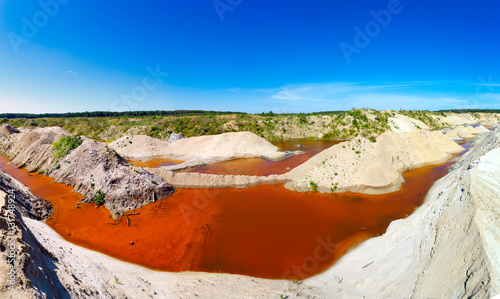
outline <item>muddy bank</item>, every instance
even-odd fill
[[[29,189],[14,178],[6,173],[2,170],[0,170],[0,189],[10,194],[17,199],[16,209],[24,216],[32,218],[38,220],[44,220],[51,214],[52,210],[52,206],[48,200],[36,197],[32,195]]]
[[[81,136],[81,144],[64,156],[55,160],[53,143],[57,142],[63,136],[72,136],[68,132],[58,127],[50,127],[22,133],[13,134],[0,139],[3,154],[10,158],[12,163],[32,171],[42,172],[60,182],[75,187],[75,191],[84,196],[83,202],[93,202],[98,189],[105,194],[105,205],[115,215],[121,214],[125,211],[137,208],[154,200],[166,197],[173,193],[174,189],[159,177],[144,170],[133,166],[114,151],[104,144]]]
[[[51,252],[44,248],[26,225],[24,217],[38,219],[46,217],[51,211],[52,206],[45,200],[39,199],[33,196],[26,187],[0,169],[0,298],[41,298],[45,296],[61,298],[69,298],[69,294],[64,287],[55,271],[57,258]]]

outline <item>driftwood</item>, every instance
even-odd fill
[[[205,227],[210,236],[212,235],[212,234],[208,226],[208,224],[205,224]]]
[[[128,216],[126,214],[127,225],[130,226],[130,221]]]

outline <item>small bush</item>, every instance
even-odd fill
[[[94,199],[95,204],[99,206],[99,205],[103,205],[105,202],[105,195],[101,190],[97,190],[95,194]]]
[[[309,182],[309,183],[311,187],[311,188],[315,193],[318,189],[318,187],[316,183],[312,181]]]

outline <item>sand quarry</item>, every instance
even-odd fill
[[[82,136],[82,143],[59,161],[58,168],[52,159],[51,145],[62,137],[72,135],[59,127],[20,131],[5,124],[0,129],[0,148],[4,156],[0,173],[0,219],[2,224],[0,276],[1,298],[197,298],[458,298],[467,297],[488,298],[500,293],[500,217],[500,184],[500,133],[481,126],[471,127],[472,120],[460,123],[446,132],[433,131],[417,120],[399,115],[392,120],[392,128],[372,141],[360,136],[324,149],[303,163],[284,173],[265,176],[198,173],[181,171],[188,168],[237,159],[263,159],[271,161],[284,161],[292,155],[301,155],[301,150],[283,151],[264,139],[248,132],[242,132],[180,139],[171,143],[141,135],[127,135],[107,145]],[[388,200],[389,196],[409,196],[404,185],[413,180],[425,183],[411,195],[420,201],[411,203],[402,214],[372,221],[385,224],[372,229],[369,223],[362,223],[352,236],[342,237],[343,243],[335,243],[327,233],[309,242],[311,253],[290,264],[280,277],[266,279],[248,275],[186,271],[178,273],[153,270],[114,258],[134,259],[128,256],[120,256],[109,249],[108,255],[99,252],[99,246],[84,238],[86,229],[61,235],[64,228],[57,223],[69,215],[61,214],[65,207],[80,225],[94,221],[93,215],[99,214],[108,227],[100,231],[113,233],[113,224],[126,231],[131,226],[137,230],[142,218],[132,213],[168,213],[161,210],[178,194],[185,194],[186,200],[205,197],[216,202],[216,193],[232,192],[226,202],[237,201],[233,195],[277,187],[299,204],[303,198],[325,202],[325,211],[330,196],[357,199],[344,203],[354,205],[359,198],[374,199],[378,204]],[[212,219],[231,222],[239,219],[218,219],[225,214],[212,208],[206,217],[202,209],[193,212],[191,220],[200,228],[180,233],[193,235],[189,243],[173,237],[172,243],[183,243],[167,258],[179,257],[179,263],[186,263],[186,269],[198,269],[209,253],[201,256],[201,261],[186,259],[195,250],[212,246],[200,242],[215,242],[223,227]],[[71,190],[65,198],[45,200],[32,194],[50,194],[36,178],[47,180],[47,184],[61,183],[58,188]],[[174,165],[155,168],[134,166],[126,160],[146,161],[159,158],[181,161]],[[15,254],[15,291],[8,290],[10,265],[5,262],[12,250]],[[91,202],[96,187],[107,194],[104,206],[96,209]],[[465,155],[455,156],[465,150],[451,138],[468,139],[473,146]],[[186,216],[167,214],[173,224]],[[17,210],[8,210],[11,197],[16,199]],[[16,165],[45,175],[37,175],[18,170]],[[347,205],[345,215],[359,221]],[[141,248],[141,241],[122,248]],[[98,235],[100,227],[88,226]],[[249,251],[246,258],[252,265],[252,255]],[[257,234],[255,243],[265,243]],[[249,207],[242,207],[240,219]],[[301,224],[294,228],[298,237]],[[339,256],[332,258],[332,252],[339,252]],[[10,238],[16,239],[11,248]],[[272,267],[272,259],[265,267]]]

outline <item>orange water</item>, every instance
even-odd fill
[[[184,162],[185,161],[171,159],[157,158],[156,159],[152,159],[147,161],[142,161],[128,160],[130,163],[137,167],[148,167],[152,168],[164,166],[169,166],[179,164]]]
[[[434,182],[445,174],[448,163],[411,170],[404,173],[406,180],[400,191],[382,195],[368,195],[353,193],[331,194],[293,192],[284,188],[282,184],[257,186],[246,189],[179,189],[170,197],[145,206],[135,211],[140,214],[129,216],[130,227],[124,217],[117,221],[112,220],[104,207],[97,208],[92,204],[76,204],[83,197],[67,185],[54,183],[54,179],[11,166],[5,157],[0,157],[0,167],[33,190],[33,194],[50,200],[54,207],[53,215],[45,222],[66,239],[76,244],[111,255],[117,258],[151,268],[170,271],[194,270],[199,271],[236,273],[266,278],[304,279],[327,269],[354,244],[371,237],[383,234],[391,221],[405,217],[421,204],[425,194]]]

